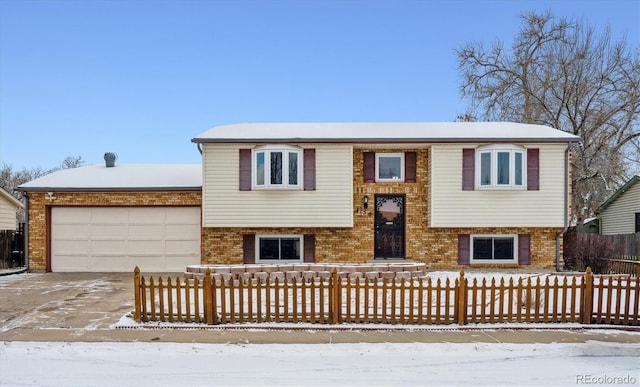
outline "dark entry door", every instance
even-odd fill
[[[405,195],[375,195],[375,204],[375,258],[405,258]]]

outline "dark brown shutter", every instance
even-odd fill
[[[250,191],[252,186],[251,181],[251,149],[239,149],[239,191]]]
[[[470,234],[458,234],[458,265],[470,265]]]
[[[364,152],[363,155],[364,183],[371,183],[375,182],[375,152]]]
[[[463,148],[462,165],[462,190],[474,190],[475,160],[475,149],[471,148]]]
[[[304,235],[304,254],[303,261],[306,263],[315,263],[315,235]]]
[[[303,173],[304,173],[303,179],[304,183],[304,190],[316,190],[316,166],[315,149],[304,149],[304,169]]]
[[[539,149],[533,148],[528,148],[527,151],[527,190],[539,190]]]
[[[404,156],[405,158],[405,182],[410,183],[416,183],[416,177],[417,152],[406,152]]]
[[[519,234],[518,237],[518,264],[523,265],[531,265],[530,252],[530,234]]]
[[[256,262],[255,245],[255,234],[243,234],[243,264],[253,264]]]

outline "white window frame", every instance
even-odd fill
[[[405,170],[404,153],[400,152],[401,153],[383,153],[375,152],[375,178],[376,182],[404,182],[405,176]],[[396,157],[400,158],[400,177],[396,179],[397,178],[380,178],[380,169],[379,165],[380,161],[380,158],[389,158],[392,157]]]
[[[304,239],[303,235],[256,235],[255,240],[255,263],[274,263],[278,264],[295,263],[300,263],[304,262]],[[260,240],[269,238],[276,238],[280,239],[287,238],[291,239],[295,238],[299,240],[300,252],[300,258],[295,260],[285,259],[287,260],[279,259],[260,259]]]
[[[475,234],[470,236],[470,264],[505,264],[518,263],[518,235],[514,234]],[[493,258],[487,259],[474,259],[474,238],[511,238],[513,241],[513,259],[497,259]],[[492,248],[492,256],[493,254],[493,246]]]
[[[285,145],[269,145],[253,149],[252,152],[252,188],[257,190],[264,189],[285,189],[298,190],[302,189],[303,184],[302,180],[303,176],[303,149]],[[282,171],[283,175],[281,184],[275,184],[271,183],[271,169],[270,167],[271,153],[282,152]],[[297,184],[289,184],[289,154],[296,153],[298,161],[297,178]],[[258,169],[257,158],[259,153],[264,153],[264,184],[258,184]]]
[[[476,150],[476,172],[475,180],[477,189],[487,189],[491,190],[500,189],[505,189],[522,190],[526,189],[526,174],[527,168],[526,161],[526,148],[510,144],[499,144],[489,146],[481,147]],[[498,174],[498,153],[509,153],[509,183],[505,184],[499,184],[497,180]],[[490,180],[489,184],[483,184],[482,179],[482,154],[490,154]],[[516,156],[518,153],[521,157],[521,184],[516,184]]]

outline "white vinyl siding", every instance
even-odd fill
[[[0,230],[16,230],[16,213],[17,207],[0,196]]]
[[[144,272],[182,272],[187,265],[200,264],[200,212],[198,207],[53,207],[51,223],[51,259],[52,271],[59,272],[101,272],[133,272],[136,265]]]
[[[478,144],[435,144],[431,147],[430,158],[430,192],[429,227],[564,227],[564,155],[566,144],[525,144],[524,148],[538,148],[540,152],[540,191],[516,190],[484,190],[462,191],[462,148],[477,148]],[[480,167],[476,161],[475,169]]]
[[[256,144],[203,144],[203,227],[353,227],[353,161],[351,145],[333,144],[329,145],[321,144],[300,145],[301,148],[314,148],[316,156],[316,189],[312,191],[298,190],[261,190],[239,191],[239,149],[254,148]],[[304,172],[300,178],[304,181]]]
[[[635,213],[640,212],[640,182],[637,182],[624,192],[605,209],[601,216],[601,233],[605,235],[635,233]]]

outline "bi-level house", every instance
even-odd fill
[[[425,263],[431,268],[456,268],[461,266],[555,268],[559,258],[560,236],[567,226],[569,202],[569,144],[580,140],[576,136],[545,126],[502,122],[444,123],[250,123],[215,127],[193,138],[202,154],[202,263],[365,262],[380,260],[405,260]]]

